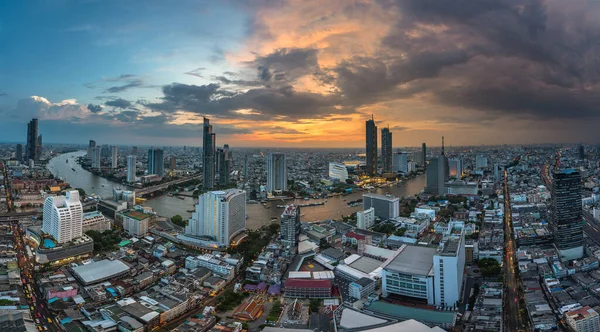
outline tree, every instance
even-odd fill
[[[171,220],[173,223],[174,224],[181,227],[186,227],[188,223],[188,221],[183,219],[180,215],[176,215],[172,217]]]
[[[317,299],[311,299],[309,304],[310,312],[319,312],[319,310],[321,306],[321,300]]]
[[[79,192],[79,196],[82,198],[85,198],[86,197],[86,193],[84,189],[80,188],[74,188]]]
[[[321,250],[328,249],[326,248],[331,248],[331,245],[327,242],[328,241],[324,238],[320,240],[320,242],[319,246]]]
[[[394,232],[394,235],[399,236],[403,236],[405,233],[407,229],[404,227],[402,227],[398,229]]]

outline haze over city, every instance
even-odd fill
[[[320,147],[325,140],[328,147],[363,147],[363,122],[373,115],[379,127],[388,126],[394,133],[394,146],[416,146],[425,141],[435,146],[444,134],[448,145],[545,143],[550,142],[596,142],[600,101],[599,74],[600,3],[593,1],[532,0],[440,1],[423,0],[233,1],[44,1],[3,1],[0,5],[0,141],[10,141],[22,134],[26,120],[39,117],[46,142],[84,142],[91,137],[110,144],[200,145],[202,116],[210,118],[221,141],[238,147],[255,146]]]

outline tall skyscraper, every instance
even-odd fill
[[[427,168],[427,183],[426,192],[433,195],[438,195],[442,196],[446,194],[445,184],[449,178],[449,164],[448,159],[445,154],[444,141],[444,137],[442,137],[442,146],[440,155],[436,157],[431,158],[429,164]]]
[[[579,145],[578,149],[579,159],[585,159],[585,152],[584,147],[583,145]]]
[[[427,167],[427,154],[426,143],[422,143],[422,149],[421,153],[422,157],[422,162],[421,166],[426,169]]]
[[[392,171],[398,173],[407,173],[408,171],[408,155],[406,152],[398,151],[393,155],[392,166]]]
[[[209,237],[221,245],[228,246],[233,238],[246,229],[246,195],[245,191],[237,189],[231,189],[224,191],[209,191],[200,196],[196,209],[185,230],[185,233],[194,236],[204,236]]]
[[[102,148],[99,146],[97,146],[92,149],[93,156],[92,157],[92,168],[99,169],[101,169],[102,152]]]
[[[42,231],[50,235],[59,243],[66,243],[82,236],[83,210],[78,190],[66,191],[66,196],[51,196],[46,198],[44,204]]]
[[[164,176],[164,151],[160,149],[148,149],[148,174],[155,174],[159,176]]]
[[[247,181],[248,171],[248,156],[247,152],[244,156],[243,173],[243,177],[245,181]]]
[[[217,149],[217,154],[216,152],[217,158],[217,168],[219,179],[219,185],[224,186],[229,183],[229,178],[231,171],[231,152],[229,149],[229,145],[225,143],[223,149]]]
[[[38,160],[41,157],[42,153],[42,149],[43,145],[42,140],[42,135],[39,135],[37,138],[37,147],[36,145],[37,152],[36,152]]]
[[[170,167],[171,171],[174,171],[176,168],[176,159],[173,155],[170,159]]]
[[[127,158],[127,182],[128,182],[132,183],[136,181],[136,156],[134,155],[129,155]]]
[[[23,148],[22,144],[17,144],[16,149],[16,153],[15,157],[18,161],[22,161],[23,159]]]
[[[552,223],[555,239],[555,246],[561,257],[568,260],[577,259],[583,257],[583,220],[581,198],[581,174],[574,169],[566,169],[564,170],[558,170],[553,173],[552,188]]]
[[[449,159],[449,177],[460,179],[462,174],[463,170],[462,160],[458,158],[451,158],[453,159]]]
[[[25,155],[26,160],[32,160],[37,163],[39,160],[38,151],[39,153],[38,144],[38,119],[34,117],[28,124],[27,132],[26,157]]]
[[[203,167],[203,183],[204,189],[210,189],[214,188],[215,172],[215,157],[216,141],[216,137],[213,131],[212,124],[211,126],[208,118],[204,118],[203,129],[203,153],[202,157]]]
[[[267,192],[271,193],[275,192],[279,192],[287,190],[287,171],[285,158],[285,154],[280,152],[274,152],[268,154],[267,161]]]
[[[388,173],[392,172],[392,134],[389,130],[389,128],[383,128],[381,131],[381,144],[382,148],[381,149],[382,155],[383,169],[382,173]]]
[[[137,146],[133,146],[131,149],[131,155],[137,156],[138,150]]]
[[[112,146],[112,155],[111,159],[112,165],[111,165],[113,169],[116,169],[118,165],[118,150],[117,146]]]
[[[94,140],[90,140],[88,145],[87,156],[88,158],[92,159],[92,149],[96,147],[96,142]]]
[[[372,119],[366,121],[366,173],[371,176],[376,175],[377,169],[377,155],[378,151],[377,144],[377,127],[372,116]]]
[[[297,247],[298,243],[298,239],[300,232],[300,208],[294,204],[286,206],[280,218],[280,230],[281,240],[284,246],[291,248],[293,247]]]

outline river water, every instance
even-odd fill
[[[60,177],[70,183],[72,187],[84,189],[87,194],[96,194],[102,197],[112,197],[112,188],[123,188],[121,184],[95,175],[83,169],[75,162],[76,157],[86,155],[86,150],[59,155],[48,162],[48,168],[55,176]],[[359,200],[364,192],[354,192],[344,197],[340,196],[328,198],[326,204],[321,206],[305,207],[301,209],[301,220],[307,222],[339,218],[343,215],[348,215],[361,209],[361,205],[353,207],[347,205],[347,201]],[[266,207],[261,204],[247,204],[247,227],[252,230],[270,223],[271,218],[278,218],[284,208],[276,208],[277,205],[294,203],[299,204],[326,201],[323,199],[312,200],[294,200],[268,202]],[[179,214],[185,219],[191,217],[191,212],[186,212],[194,209],[195,200],[189,197],[182,199],[163,195],[147,200],[143,205],[151,207],[160,215],[170,217]],[[410,196],[421,192],[427,182],[424,174],[408,180],[397,186],[378,188],[374,192],[382,194],[388,193],[399,197]]]

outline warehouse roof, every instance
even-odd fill
[[[312,288],[331,288],[331,284],[330,280],[323,280],[301,279],[288,279],[285,283],[285,287],[289,287]]]
[[[106,280],[119,275],[131,269],[128,265],[119,260],[100,260],[102,261],[93,262],[89,264],[79,266],[72,268],[74,274],[78,276],[81,281],[86,284],[90,284]]]

